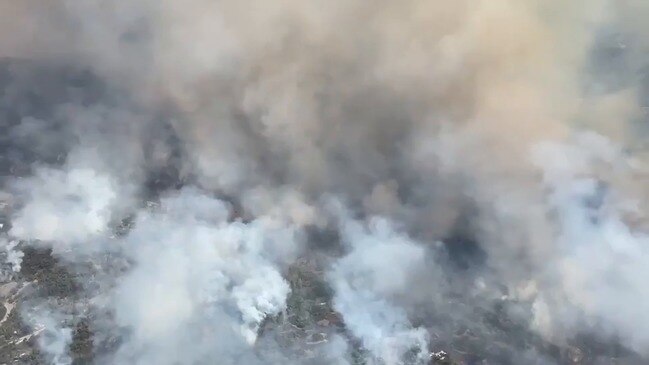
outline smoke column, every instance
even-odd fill
[[[59,0],[0,0],[0,78],[1,178],[0,297],[29,329],[38,352],[37,363],[73,364],[79,327],[91,333],[88,364],[430,364],[447,355],[457,363],[522,364],[604,363],[649,364],[649,227],[646,153],[649,49],[649,5],[640,0],[404,0],[400,2],[355,0],[271,0],[256,2],[229,0]],[[45,252],[69,283],[68,295],[45,290],[47,279],[26,265]],[[288,329],[297,335],[286,344]]]

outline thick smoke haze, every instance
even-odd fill
[[[594,350],[575,349],[579,341],[620,347],[620,364],[649,363],[649,231],[646,145],[649,53],[649,5],[640,0],[406,0],[402,1],[330,0],[269,0],[255,3],[230,0],[59,0],[0,0],[0,45],[1,201],[0,278],[4,284],[30,275],[24,259],[46,249],[72,280],[73,295],[52,298],[35,294],[20,306],[21,319],[31,328],[44,363],[73,364],[74,329],[83,323],[93,334],[91,364],[429,364],[441,349],[465,364],[479,363],[466,354],[479,348],[488,364],[560,364],[567,350],[588,356],[585,363],[609,363]],[[303,326],[321,326],[325,340],[311,340],[308,357],[299,357],[280,339],[301,299],[292,272],[307,261],[324,288],[317,298],[333,309],[341,327],[310,317]],[[24,282],[26,292],[43,278]]]

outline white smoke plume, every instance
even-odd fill
[[[0,277],[3,281],[7,281],[16,273],[20,271],[22,262],[23,252],[17,249],[18,241],[8,241],[3,238],[0,242],[0,244],[3,266],[0,272]]]
[[[149,213],[143,213],[135,220],[135,226],[123,243],[128,256],[135,260],[135,268],[120,281],[113,295],[117,323],[131,331],[132,339],[118,354],[117,362],[154,363],[186,363],[207,362],[221,355],[221,351],[236,353],[239,347],[254,345],[260,324],[268,316],[276,315],[285,309],[287,295],[290,289],[272,259],[276,248],[295,243],[295,232],[290,226],[277,228],[255,221],[246,224],[239,222],[228,223],[228,206],[222,202],[192,189],[183,189],[175,195],[164,198],[157,209]]]
[[[66,321],[68,316],[61,312],[43,305],[35,305],[23,314],[23,315],[32,328],[33,332],[18,340],[21,341],[30,340],[37,336],[36,340],[41,350],[44,354],[45,360],[49,363],[57,365],[67,365],[72,364],[72,358],[69,354],[68,349],[72,339],[72,329],[62,324]]]
[[[370,227],[368,232],[354,222],[348,222],[342,229],[342,240],[352,245],[350,253],[335,264],[330,278],[335,292],[334,299],[334,308],[344,315],[347,327],[353,334],[361,339],[364,347],[378,359],[390,364],[400,363],[408,351],[415,351],[416,356],[422,361],[428,357],[428,337],[424,328],[414,328],[409,321],[405,311],[391,303],[400,296],[407,296],[412,272],[421,271],[425,265],[425,255],[424,248],[393,232],[386,221],[378,219],[369,221]]]
[[[469,364],[471,351],[494,363],[559,363],[555,352],[567,352],[583,336],[620,344],[630,355],[649,363],[649,293],[643,283],[649,263],[646,121],[649,7],[639,0],[461,0],[455,1],[277,0],[249,3],[233,0],[92,0],[88,1],[0,0],[0,158],[2,201],[11,200],[10,208],[2,207],[0,247],[3,280],[12,280],[18,270],[35,285],[46,285],[47,277],[28,268],[30,250],[48,251],[74,278],[74,295],[25,301],[24,313],[59,306],[76,320],[60,319],[55,310],[39,311],[39,322],[56,334],[39,340],[45,363],[72,362],[73,327],[82,318],[93,333],[93,364],[212,364],[311,363],[426,364],[432,351],[445,350]],[[308,338],[311,325],[327,335],[301,360],[279,339],[286,332],[271,325],[293,326],[295,286],[289,272],[304,256],[325,267],[317,273],[330,293],[312,300],[330,304],[341,324],[334,331],[331,316],[298,329]],[[585,361],[601,361],[595,348]]]

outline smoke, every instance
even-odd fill
[[[602,164],[612,171],[625,169],[625,163],[618,151],[603,138],[596,135],[585,135],[578,139],[573,146],[540,146],[538,154],[546,157],[539,157],[544,168],[544,181],[550,190],[550,204],[556,209],[557,229],[556,235],[557,245],[556,274],[561,280],[563,298],[551,298],[565,303],[561,307],[572,311],[573,306],[604,323],[607,329],[615,328],[626,343],[641,352],[647,334],[636,325],[637,321],[642,322],[647,301],[645,291],[638,278],[647,259],[646,244],[646,233],[633,230],[625,221],[624,216],[637,212],[637,202],[626,200],[625,196],[615,197],[616,192],[611,190],[606,183],[589,176],[579,176],[582,169],[591,170],[595,164]],[[546,305],[544,295],[539,295],[539,304]],[[546,154],[561,154],[560,160]],[[563,326],[556,323],[547,323],[551,326]],[[543,330],[556,331],[542,327]]]
[[[2,260],[3,264],[0,273],[0,277],[3,281],[7,281],[16,273],[20,271],[22,262],[22,258],[24,255],[22,251],[15,249],[19,242],[15,241],[7,241],[3,240],[0,244],[0,247],[2,247]]]
[[[123,242],[127,256],[135,260],[135,266],[118,284],[113,295],[115,315],[118,324],[129,331],[131,340],[118,353],[117,362],[152,363],[207,362],[225,353],[241,356],[246,353],[246,348],[255,342],[261,322],[268,316],[275,316],[285,309],[287,296],[290,290],[287,282],[283,279],[272,254],[287,245],[295,245],[296,233],[291,227],[273,227],[258,221],[228,223],[228,206],[223,202],[191,189],[184,189],[176,194],[162,199],[159,207],[148,213],[143,212],[136,218],[134,227]],[[236,361],[225,359],[226,364]]]
[[[65,316],[58,312],[47,308],[35,307],[27,316],[27,320],[35,331],[31,336],[38,335],[38,344],[45,355],[45,359],[49,363],[57,365],[63,365],[72,364],[72,359],[68,352],[68,347],[72,340],[72,330],[59,324],[64,321]]]
[[[349,254],[342,258],[335,264],[330,278],[335,292],[334,299],[334,308],[344,315],[347,326],[351,333],[361,339],[363,346],[376,358],[390,364],[400,363],[408,351],[415,351],[418,360],[423,362],[428,356],[428,337],[424,328],[414,328],[403,309],[390,303],[401,296],[407,296],[412,273],[423,269],[425,265],[425,249],[392,232],[387,222],[382,220],[370,220],[369,232],[365,232],[356,222],[348,222],[342,229],[342,240],[352,246]]]
[[[79,291],[59,307],[74,306],[94,332],[93,362],[136,364],[214,363],[235,364],[317,362],[295,358],[268,323],[292,323],[290,268],[303,256],[324,265],[320,278],[331,293],[322,297],[342,319],[341,328],[325,330],[329,342],[309,350],[326,363],[425,364],[431,351],[447,350],[453,358],[472,352],[497,363],[558,363],[549,347],[569,348],[583,335],[620,344],[647,360],[649,297],[642,281],[649,266],[647,247],[645,121],[648,7],[639,1],[484,0],[324,1],[271,0],[253,4],[232,0],[84,1],[0,0],[0,61],[3,194],[11,197],[11,209],[2,212],[10,222],[0,238],[3,279],[15,276],[26,248],[50,249],[60,264],[75,275]],[[42,335],[41,349],[49,363],[70,363],[71,325],[50,310],[40,311],[39,324],[55,337]],[[57,306],[49,298],[33,308]]]

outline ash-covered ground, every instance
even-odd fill
[[[187,364],[478,365],[649,364],[649,244],[646,131],[649,6],[640,1],[553,1],[513,0],[467,1],[408,0],[400,2],[272,0],[255,4],[231,0],[54,2],[42,0],[0,1],[0,364]]]

